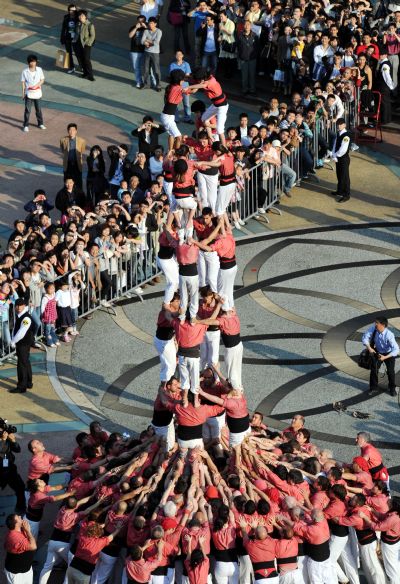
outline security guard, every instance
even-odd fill
[[[381,93],[381,114],[380,116],[382,125],[388,124],[392,121],[391,100],[391,91],[393,91],[395,87],[395,83],[393,82],[392,71],[392,66],[388,59],[388,52],[385,44],[380,47],[380,55],[378,64],[375,75],[374,89],[375,89]]]
[[[15,301],[15,309],[16,313],[15,320],[11,342],[12,347],[16,346],[16,354],[18,359],[17,368],[17,384],[16,388],[10,389],[9,393],[25,393],[27,389],[33,388],[32,381],[32,372],[30,360],[30,348],[34,341],[33,323],[24,300],[20,298]]]
[[[336,164],[336,171],[338,183],[337,187],[337,191],[331,194],[336,195],[336,201],[340,203],[348,201],[350,198],[350,176],[349,172],[350,160],[350,136],[346,128],[345,118],[337,118],[337,127],[338,131],[335,138],[332,153],[332,159]]]

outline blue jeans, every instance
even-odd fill
[[[44,332],[47,346],[54,344],[58,341],[58,338],[55,331],[55,325],[50,323],[48,323],[44,325]]]
[[[210,70],[211,73],[215,73],[215,72],[217,68],[217,53],[215,52],[208,53],[204,52],[202,56],[202,59],[201,66],[205,68]]]
[[[78,318],[78,308],[71,308],[71,312],[72,318],[73,326],[75,329],[77,324]]]
[[[10,327],[9,320],[3,321],[0,320],[0,330],[1,334],[0,349],[0,355],[8,353],[10,348],[11,342]]]
[[[143,73],[144,57],[144,53],[140,53],[130,52],[132,67],[135,74],[136,84],[141,86],[143,83]],[[151,72],[151,80],[154,86],[155,84],[155,80],[152,70]]]
[[[187,120],[191,119],[191,111],[190,100],[189,95],[183,95],[183,101],[182,99],[184,114],[184,119]],[[175,117],[176,122],[178,122],[179,121],[178,110]]]
[[[41,328],[41,316],[40,307],[34,307],[36,308],[31,308],[30,313],[34,326],[33,330],[35,338],[37,336],[38,332]]]
[[[283,163],[282,164],[281,168],[282,176],[282,186],[283,192],[287,193],[288,192],[292,189],[296,182],[297,176],[296,177],[296,172],[290,168],[287,164]]]

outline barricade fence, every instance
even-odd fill
[[[76,269],[53,280],[56,286],[65,278],[72,284],[74,273],[80,272],[82,283],[79,290],[79,305],[73,309],[74,318],[85,317],[101,307],[112,308],[112,303],[135,294],[141,298],[140,285],[145,284],[160,274],[156,261],[158,249],[158,231],[141,234],[140,239],[130,240],[121,248],[115,249],[112,243],[104,242],[104,247],[95,258],[87,254]],[[295,184],[299,184],[305,178],[315,177],[315,168],[323,165],[328,153],[333,148],[336,132],[336,122],[326,118],[319,118],[310,128],[313,137],[303,135],[297,147],[292,147],[289,154],[282,152],[280,163],[261,161],[246,171],[244,191],[230,207],[230,211],[236,211],[242,220],[248,220],[258,214],[260,210],[281,212],[276,207],[282,193],[288,192]],[[11,302],[0,302],[0,365],[15,356],[15,350],[11,345],[11,336],[14,324],[14,302],[18,296],[13,295]],[[343,103],[347,128],[352,132],[358,123],[358,116],[360,95],[357,91],[353,99]],[[37,330],[36,341],[46,341],[45,328],[41,321],[41,306],[31,306],[29,310]]]

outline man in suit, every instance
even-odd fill
[[[129,147],[125,144],[121,144],[118,146],[114,145],[108,146],[107,151],[110,158],[110,166],[108,175],[110,195],[112,199],[116,199],[120,184],[123,179],[129,183],[129,181],[132,175],[132,163],[128,158]]]
[[[60,139],[60,147],[63,157],[64,180],[68,177],[72,177],[77,187],[82,188],[82,176],[83,158],[86,148],[86,140],[77,136],[78,129],[76,123],[70,123],[67,127],[67,135]]]
[[[133,136],[138,138],[138,152],[144,153],[147,159],[149,159],[158,145],[159,143],[159,135],[166,131],[163,125],[155,123],[153,118],[149,115],[143,116],[143,121],[141,126],[131,132]]]

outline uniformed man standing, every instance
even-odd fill
[[[382,125],[388,124],[392,121],[391,102],[391,91],[393,91],[395,87],[392,76],[392,66],[388,59],[386,44],[380,47],[380,55],[378,65],[375,74],[375,79],[374,88],[381,93],[381,113],[380,117]]]
[[[15,301],[15,312],[16,310],[15,320],[11,342],[11,345],[16,347],[16,354],[18,359],[17,368],[17,384],[16,388],[10,389],[9,393],[25,393],[27,389],[32,389],[32,372],[30,360],[30,348],[34,341],[33,323],[24,300],[20,298]]]
[[[331,193],[336,195],[336,201],[340,203],[347,202],[350,198],[350,176],[349,172],[350,160],[350,136],[346,128],[345,118],[338,118],[337,123],[337,132],[334,143],[332,153],[332,159],[336,164],[336,171],[338,183],[336,192]]]

